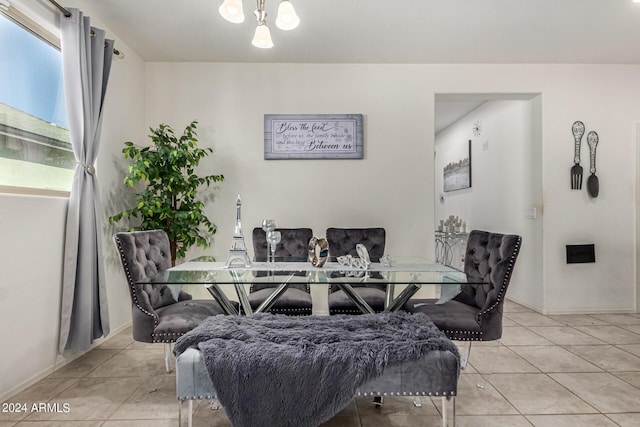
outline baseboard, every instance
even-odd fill
[[[604,309],[586,308],[581,309],[557,310],[547,310],[546,315],[564,315],[587,314],[634,314],[636,313],[635,309],[631,308],[608,308]]]
[[[564,315],[587,314],[635,314],[636,310],[632,308],[576,308],[556,310],[549,310],[540,308],[526,303],[510,297],[506,299],[544,315]]]
[[[56,354],[53,365],[47,367],[36,373],[24,381],[13,387],[11,389],[0,394],[0,402],[6,401],[12,397],[46,377],[55,371],[63,367],[102,344],[108,341],[116,335],[131,326],[132,322],[129,322],[110,332],[109,336],[105,338],[101,338],[93,342],[91,346],[85,350],[76,350],[64,355]]]

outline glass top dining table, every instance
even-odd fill
[[[253,262],[250,266],[240,265],[225,266],[225,262],[212,261],[213,257],[201,257],[168,269],[154,276],[136,281],[137,285],[168,285],[176,295],[184,285],[203,285],[214,299],[218,302],[227,314],[241,314],[222,290],[221,285],[233,285],[243,314],[266,312],[286,290],[292,283],[303,283],[311,285],[330,284],[343,290],[347,295],[363,313],[375,313],[368,303],[355,291],[353,286],[382,285],[386,288],[385,311],[398,311],[423,285],[437,287],[435,304],[446,302],[459,293],[463,284],[481,285],[486,283],[481,279],[473,278],[458,270],[444,265],[418,258],[403,258],[399,257],[385,263],[373,262],[365,269],[344,265],[331,260],[321,267],[316,267],[304,259],[277,259],[273,262]],[[261,305],[254,309],[250,305],[245,285],[256,283],[273,283],[273,292]],[[396,292],[396,285],[405,286],[401,291]]]

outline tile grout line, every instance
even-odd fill
[[[544,372],[545,375],[577,398],[582,401],[588,406],[595,410],[599,414],[606,416],[605,414],[593,405],[569,389],[550,375],[549,376],[549,372]],[[558,345],[560,347],[586,362],[591,364],[599,368],[604,372],[601,373],[606,373],[616,378],[619,378],[606,369],[595,364],[585,359],[581,356],[573,352],[569,349],[562,346],[554,343],[554,345]],[[573,329],[579,332],[584,333],[596,339],[600,339],[588,333],[572,327],[573,326],[569,326]],[[607,343],[603,344],[611,347],[615,347],[614,345]],[[575,374],[574,371],[570,373]],[[533,333],[536,332],[529,330]],[[562,373],[568,373],[566,372],[559,372]],[[615,325],[609,325],[612,326],[617,326]]]

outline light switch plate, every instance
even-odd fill
[[[487,140],[485,140],[482,144],[483,151],[487,151],[489,148],[489,141]]]
[[[532,207],[525,209],[525,218],[528,219],[536,219],[537,217],[537,211],[536,207]]]

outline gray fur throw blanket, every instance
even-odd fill
[[[460,357],[456,347],[423,313],[394,312],[375,314],[295,317],[262,313],[246,316],[219,315],[210,317],[175,343],[174,352],[177,356],[189,346],[198,345],[204,356],[205,363],[219,400],[234,427],[314,427],[331,418],[346,406],[354,398],[357,389],[371,379],[382,374],[386,366],[412,361],[433,350],[447,350]]]

